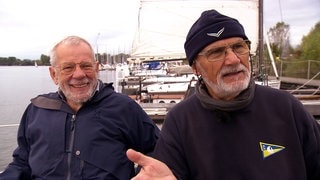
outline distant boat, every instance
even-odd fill
[[[104,64],[100,63],[99,65],[99,69],[100,71],[109,70],[116,70],[116,67],[108,64]]]
[[[36,67],[38,67],[37,62],[35,60],[34,65]]]

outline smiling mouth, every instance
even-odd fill
[[[76,88],[80,88],[85,87],[89,84],[87,83],[83,83],[85,84],[72,84],[71,86],[75,87]]]

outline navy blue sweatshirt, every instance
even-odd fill
[[[254,100],[246,107],[240,110],[229,112],[222,112],[206,109],[202,107],[198,98],[194,95],[175,106],[167,115],[164,124],[162,128],[160,137],[155,148],[154,157],[166,163],[176,175],[178,179],[189,179],[202,180],[206,179],[217,180],[265,180],[275,179],[284,180],[289,180],[320,179],[320,129],[319,125],[296,98],[286,92],[270,88],[256,85]]]

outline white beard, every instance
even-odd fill
[[[222,68],[217,77],[217,84],[214,83],[209,79],[207,74],[201,66],[200,63],[196,63],[197,66],[208,89],[210,89],[214,92],[216,96],[222,99],[228,99],[231,97],[235,97],[241,93],[241,92],[247,88],[250,82],[250,70],[244,66],[245,65],[239,63],[239,64],[232,66],[226,66]],[[234,71],[244,71],[245,73],[245,79],[236,81],[231,83],[225,83],[222,78],[224,74],[232,72],[236,72]]]

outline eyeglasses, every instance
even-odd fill
[[[250,47],[251,42],[248,40],[243,40],[225,46],[217,47],[211,49],[203,52],[201,52],[197,55],[203,56],[202,55],[206,57],[208,61],[212,62],[217,61],[223,60],[226,56],[227,49],[229,48],[233,49],[232,50],[238,57],[245,54],[249,53],[250,49],[249,47]]]
[[[87,73],[91,73],[95,71],[95,62],[85,62],[77,63],[73,63],[69,62],[71,63],[64,63],[59,66],[53,66],[60,69],[59,70],[64,74],[67,75],[73,74],[76,69],[76,67],[78,64],[80,68],[83,72]]]

